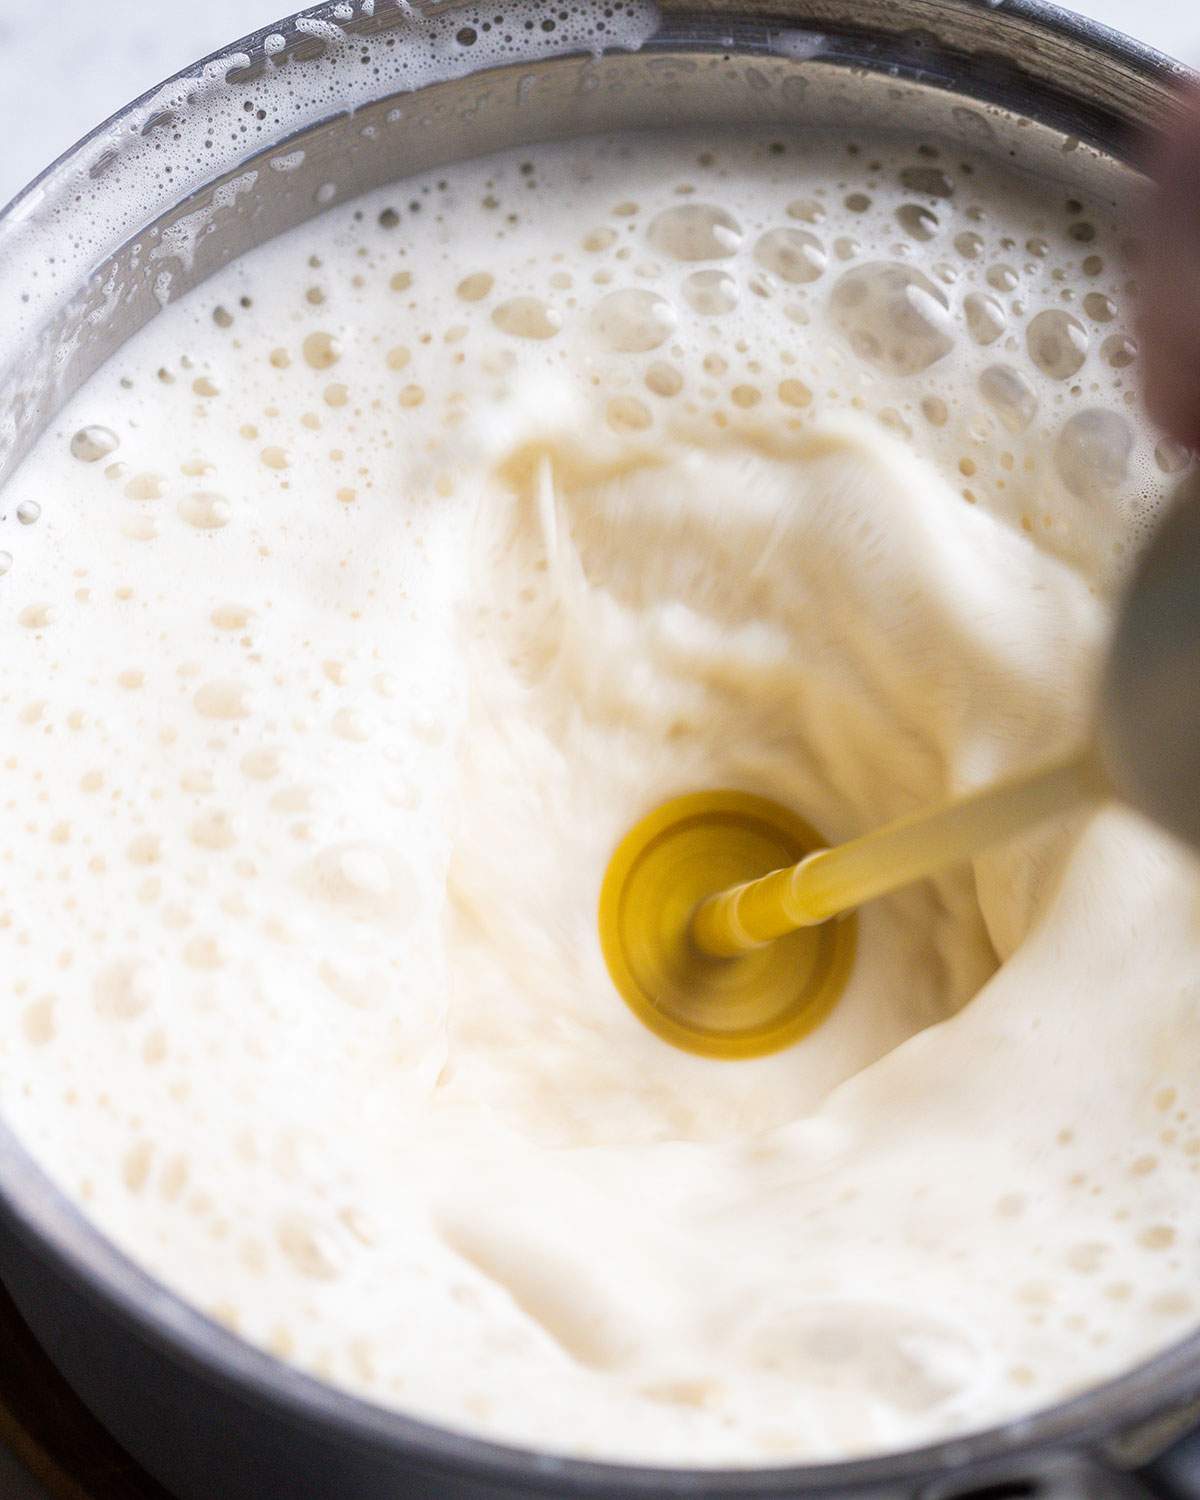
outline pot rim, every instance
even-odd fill
[[[0,1116],[0,1226],[8,1228],[64,1280],[98,1298],[142,1340],[260,1407],[269,1407],[293,1422],[317,1422],[345,1445],[401,1451],[415,1464],[524,1490],[582,1495],[783,1497],[798,1494],[849,1494],[937,1476],[967,1464],[983,1467],[1020,1457],[1079,1451],[1200,1396],[1200,1329],[1126,1372],[1061,1403],[939,1443],[851,1460],[796,1466],[692,1469],[572,1457],[495,1441],[377,1404],[305,1373],[250,1344],[191,1304],[117,1246],[55,1183]],[[1178,61],[1101,23],[1044,0],[931,0],[942,11],[997,11],[1170,88],[1194,75]],[[335,0],[326,0],[210,53],[119,109],[56,158],[0,209],[0,229],[27,216],[57,177],[71,169],[94,141],[155,97],[162,89],[235,52],[261,50],[263,39],[301,17],[327,18]]]

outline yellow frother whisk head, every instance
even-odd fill
[[[706,900],[722,890],[791,865],[824,844],[818,834],[800,818],[772,801],[731,790],[686,795],[668,802],[637,823],[614,852],[602,885],[599,914],[601,943],[609,971],[621,996],[649,1029],[680,1048],[715,1058],[748,1058],[774,1052],[799,1040],[823,1020],[840,997],[853,961],[857,926],[854,917],[786,933],[776,940],[731,956],[713,956],[695,941],[692,918]]]

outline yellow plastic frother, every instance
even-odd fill
[[[818,1026],[836,1002],[850,973],[857,937],[853,908],[956,863],[1049,818],[1117,796],[1200,848],[1200,481],[1186,482],[1140,562],[1120,614],[1102,689],[1095,742],[1066,759],[904,818],[830,849],[804,820],[773,802],[736,791],[701,792],[669,801],[636,824],[612,856],[600,893],[600,938],[608,969],[621,996],[652,1031],[683,1049],[724,1059],[757,1056],[788,1046]]]

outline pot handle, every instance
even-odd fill
[[[1111,1458],[1094,1451],[1054,1451],[1013,1465],[988,1465],[961,1472],[920,1489],[914,1500],[1200,1500],[1200,1429],[1151,1463],[1133,1470],[1115,1464]],[[1192,1444],[1186,1465],[1177,1473],[1167,1466],[1174,1455]]]
[[[1149,1500],[1200,1500],[1200,1428],[1196,1428],[1178,1440],[1137,1472]]]

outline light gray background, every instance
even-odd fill
[[[39,0],[0,0],[0,203],[6,202],[27,180],[92,127],[136,95],[201,56],[278,19],[290,9],[286,0]],[[1195,0],[1077,0],[1076,10],[1200,67],[1200,4]],[[0,1495],[5,1500],[47,1500],[40,1489],[25,1479],[14,1459],[0,1446]]]

